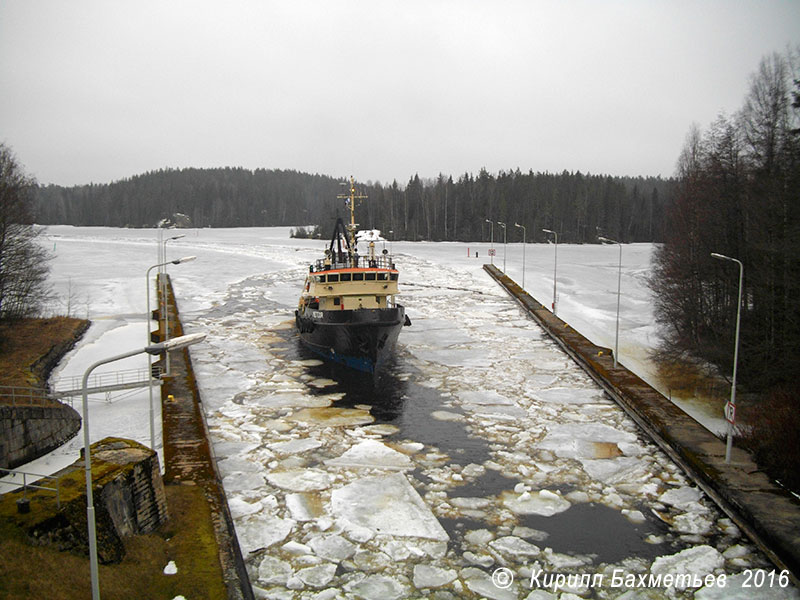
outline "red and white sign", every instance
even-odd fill
[[[489,249],[489,251],[488,251],[490,256],[495,256],[495,249]]]
[[[728,422],[735,425],[735,405],[728,401],[725,406],[725,417]]]

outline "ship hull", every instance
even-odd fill
[[[392,308],[347,310],[315,310],[295,311],[296,322],[301,340],[305,346],[326,360],[363,372],[374,373],[379,370],[386,359],[392,352],[402,327],[409,322],[401,305]]]

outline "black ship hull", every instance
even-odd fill
[[[307,309],[303,311],[295,311],[296,321],[301,340],[308,348],[326,360],[338,363],[362,372],[375,373],[392,351],[403,326],[411,323],[405,315],[404,306],[398,305],[393,308],[347,310],[329,310]]]

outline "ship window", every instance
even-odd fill
[[[387,280],[387,273],[383,272],[379,273],[377,275],[378,280],[384,281]]]
[[[349,273],[342,273],[340,276],[340,281],[343,282],[347,282],[351,281],[351,274]]]
[[[328,277],[328,282],[330,283],[339,281],[339,274],[329,274]]]
[[[334,297],[333,301],[335,306],[339,306],[341,301],[340,297]]]
[[[376,279],[376,273],[372,272],[370,272],[365,274],[365,279],[368,281],[375,281]]]
[[[362,273],[353,273],[353,281],[363,281],[364,278],[364,274]]]
[[[398,274],[396,273],[391,273],[390,276],[391,281],[397,281],[398,279]]]

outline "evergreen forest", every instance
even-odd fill
[[[522,240],[522,230],[513,228],[514,222],[526,227],[528,241],[544,241],[543,228],[556,230],[564,242],[595,242],[599,232],[624,242],[656,242],[662,240],[663,213],[675,183],[670,179],[617,177],[565,172],[558,174],[526,172],[518,170],[491,174],[482,169],[477,176],[467,173],[457,178],[441,175],[430,181],[415,175],[404,184],[356,183],[357,190],[369,198],[358,202],[357,215],[361,228],[378,229],[394,239],[440,241],[487,241],[492,233],[490,221],[507,223],[509,239]],[[345,179],[287,170],[229,168],[199,169],[162,169],[112,183],[65,187],[51,185],[39,187],[36,196],[36,221],[40,224],[68,224],[85,226],[150,227],[177,214],[185,215],[192,227],[320,226],[324,236],[329,234],[337,216],[345,216],[345,205],[337,196],[348,191]]]

